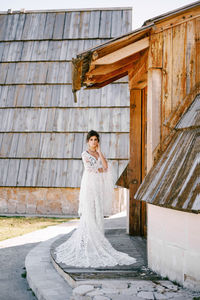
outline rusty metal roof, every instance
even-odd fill
[[[152,204],[169,208],[191,212],[200,213],[200,95],[198,95],[188,110],[183,116],[176,127],[177,132],[170,144],[158,162],[150,171],[140,186],[135,196],[136,200],[142,200]]]
[[[111,161],[114,167],[116,180],[127,163],[129,155],[129,97],[127,81],[121,81],[97,91],[80,91],[78,98],[78,103],[74,104],[71,83],[71,59],[79,52],[103,43],[120,34],[130,31],[132,22],[132,10],[128,8],[110,8],[108,9],[62,10],[14,12],[8,13],[0,12],[0,151],[0,164],[2,172],[0,172],[0,186],[76,187],[80,185],[82,166],[81,153],[86,147],[85,140],[87,131],[94,129],[100,132],[102,140],[102,150]]]

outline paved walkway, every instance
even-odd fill
[[[162,299],[193,299],[194,295],[200,297],[200,293],[192,293],[173,284],[169,281],[134,280],[121,278],[116,280],[111,279],[101,280],[84,280],[74,288],[71,287],[72,282],[64,280],[56,271],[51,262],[50,253],[50,247],[54,242],[70,232],[77,226],[78,221],[71,221],[61,225],[53,226],[19,237],[0,242],[0,255],[1,262],[0,283],[0,300],[34,300],[36,299],[29,288],[25,279],[20,275],[24,273],[24,261],[26,255],[26,260],[27,278],[30,286],[33,290],[39,300],[111,300],[122,300]],[[125,218],[118,216],[117,218],[105,219],[105,228],[124,228],[125,224]]]

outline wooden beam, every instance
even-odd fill
[[[121,60],[121,61],[114,63],[116,64],[104,65],[99,66],[91,65],[91,66],[89,70],[86,74],[87,78],[92,78],[93,75],[105,75],[107,74],[115,71],[138,60],[142,56],[138,53],[136,54],[135,54],[130,57]]]
[[[130,194],[129,209],[129,235],[141,235],[141,202],[133,198],[141,182],[142,177],[141,166],[142,165],[141,160],[142,160],[141,153],[141,125],[142,127],[141,120],[141,90],[131,90],[130,93],[130,154],[129,173],[129,177],[133,180],[130,180],[129,185]]]
[[[147,80],[148,62],[148,51],[145,51],[145,52],[141,58],[137,63],[135,63],[133,68],[129,72],[129,88],[130,90],[137,87],[137,89],[140,85],[142,89],[143,88],[147,85]]]
[[[92,62],[91,64],[100,65],[109,65],[117,62],[118,61],[123,59],[124,58],[129,57],[149,47],[149,37],[146,37],[142,39],[131,44],[113,52],[107,55]]]
[[[90,89],[99,88],[103,87],[113,82],[114,81],[115,81],[127,75],[128,75],[128,71],[127,71],[123,73],[118,75],[118,76],[113,77],[107,80],[100,83],[96,83],[92,85],[87,87],[86,89]]]
[[[84,84],[88,85],[97,83],[101,83],[106,81],[112,78],[115,78],[116,76],[120,76],[120,73],[122,76],[120,78],[124,76],[124,73],[128,74],[128,71],[132,69],[133,67],[133,63],[130,64],[125,66],[107,74],[98,75],[88,76],[84,82]],[[113,80],[114,82],[114,79]]]

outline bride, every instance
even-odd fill
[[[56,260],[59,264],[61,262],[70,266],[89,268],[87,267],[102,267],[120,265],[127,265],[135,263],[136,259],[125,253],[120,252],[114,249],[104,235],[104,215],[107,214],[110,208],[114,190],[113,187],[112,177],[109,164],[100,150],[99,140],[99,134],[92,129],[87,135],[88,150],[82,153],[82,158],[84,166],[84,171],[81,183],[79,198],[79,208],[80,222],[78,227],[71,237],[62,244],[56,248]]]

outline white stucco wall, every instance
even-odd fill
[[[200,290],[200,214],[187,213],[171,209],[164,208],[149,204],[148,205],[148,236],[147,234],[148,242],[148,264],[150,268],[158,273],[163,277],[167,277],[171,280],[175,281],[186,287],[196,290]]]

